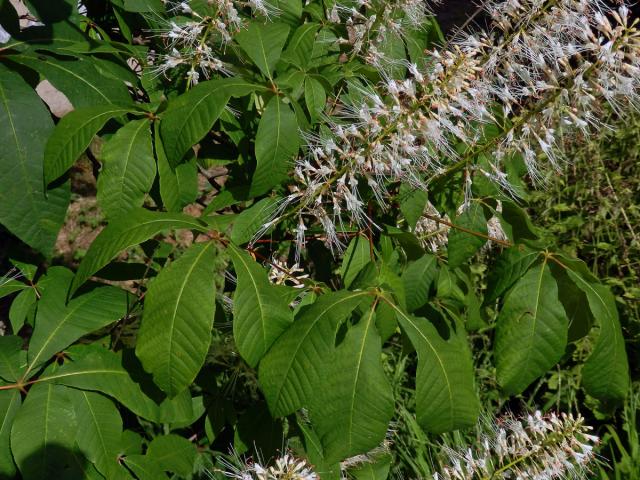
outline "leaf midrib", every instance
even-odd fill
[[[577,279],[587,288],[593,293],[601,304],[603,308],[607,313],[606,317],[609,323],[613,323],[613,318],[608,307],[606,303],[597,291],[587,282],[578,274],[574,272],[575,273],[574,277]],[[615,348],[614,349],[614,356],[612,364],[619,364],[619,355],[620,348]],[[615,335],[615,343],[620,347],[620,343],[619,341],[621,337],[620,335]],[[624,339],[621,347],[624,349]],[[611,378],[609,375],[607,378]]]
[[[202,257],[213,244],[211,241],[203,247],[201,252],[197,256],[195,260],[189,268],[184,278],[179,290],[171,317],[169,332],[169,337],[168,341],[169,345],[169,353],[167,357],[167,375],[169,380],[169,384],[173,386],[172,364],[173,354],[173,339],[177,314],[177,310],[179,305],[185,288],[194,270]]]
[[[109,453],[104,437],[102,430],[99,425],[93,406],[89,400],[88,396],[86,391],[80,390],[81,394],[85,401],[90,414],[97,432],[102,449],[105,458],[108,458]]]
[[[13,138],[16,146],[16,150],[18,154],[19,162],[20,167],[23,173],[23,178],[28,179],[29,177],[28,173],[26,170],[26,155],[24,151],[20,146],[20,144],[15,126],[11,109],[9,107],[9,99],[5,93],[5,89],[1,81],[0,84],[0,91],[2,95],[2,101],[4,105],[11,128]],[[22,183],[26,186],[28,193],[27,198],[31,200],[33,199],[33,190],[31,182],[26,181]],[[30,202],[32,209],[35,209],[35,205],[33,201]]]
[[[349,413],[348,440],[348,444],[349,448],[347,452],[351,453],[353,444],[353,426],[355,407],[355,400],[357,387],[359,380],[360,372],[366,343],[369,330],[373,324],[372,319],[375,312],[375,305],[369,310],[369,315],[366,321],[366,327],[363,333],[362,340],[356,363],[356,369],[353,383],[353,387],[351,390],[351,397]]]
[[[131,163],[131,153],[135,144],[138,142],[138,137],[145,126],[148,128],[147,120],[139,120],[140,125],[131,137],[124,156],[124,167],[121,171],[121,175],[118,175],[119,185],[118,192],[121,192],[118,196],[119,199],[118,204],[122,202],[129,203],[124,195],[125,187],[125,181],[128,177],[127,172]],[[142,155],[140,155],[141,161],[142,159]]]
[[[245,258],[237,252],[234,251],[235,256],[240,260],[245,271],[251,282],[256,293],[256,300],[258,304],[260,311],[260,321],[262,333],[263,343],[263,352],[265,352],[267,348],[266,327],[265,317],[264,312],[264,307],[262,301],[262,297],[258,290],[258,286],[250,270]]]
[[[437,350],[429,340],[416,325],[414,321],[392,302],[388,302],[397,312],[405,318],[405,319],[426,343],[432,351],[436,358],[440,366],[440,370],[441,370],[446,383],[449,400],[448,404],[449,406],[449,417],[448,424],[452,426],[454,419],[454,399],[450,380],[441,357],[439,355]]]
[[[300,337],[297,345],[292,355],[282,378],[284,379],[277,388],[276,400],[276,404],[279,403],[281,397],[281,393],[287,380],[293,364],[297,357],[299,351],[308,336],[315,326],[326,314],[330,310],[334,308],[341,303],[359,296],[364,296],[370,294],[367,292],[361,291],[363,292],[355,292],[351,295],[339,299],[328,306],[317,316],[315,321],[309,325],[309,327],[302,337]]]
[[[528,365],[530,360],[531,355],[533,348],[533,344],[535,340],[538,317],[538,311],[540,304],[540,298],[542,287],[542,283],[546,265],[546,257],[544,261],[540,268],[540,274],[537,281],[536,288],[535,306],[533,312],[529,312],[533,318],[533,323],[531,329],[531,340],[528,344],[526,350],[524,365]]]
[[[122,230],[116,229],[116,233],[120,236],[126,235],[138,229],[157,223],[163,222],[168,224],[165,228],[192,228],[196,230],[204,231],[207,229],[202,225],[197,223],[195,218],[192,224],[190,220],[184,219],[169,219],[164,218],[160,219],[154,219],[133,225]],[[106,262],[100,259],[100,257],[90,258],[91,262],[86,263],[81,263],[71,288],[71,294],[73,294],[81,284],[85,282],[91,275],[104,266],[114,257],[111,254]],[[136,245],[141,242],[136,242],[124,245],[119,251],[130,247]],[[91,248],[98,242],[99,236],[92,244],[85,258],[85,260],[92,251]],[[88,265],[84,270],[91,271],[88,275],[84,272],[83,265]],[[82,283],[78,284],[77,278],[82,278]],[[176,222],[185,224],[180,226],[175,226]],[[100,233],[102,235],[107,229]],[[98,246],[102,247],[99,243]],[[79,274],[82,273],[80,277]]]
[[[37,364],[39,358],[42,353],[50,343],[60,329],[61,328],[66,325],[67,322],[79,308],[85,304],[91,298],[86,298],[81,302],[79,298],[76,304],[78,305],[67,311],[62,320],[54,327],[50,333],[46,338],[44,343],[35,356],[33,360],[29,364],[28,368],[25,372],[24,377],[26,378],[31,371]],[[92,295],[87,295],[88,297],[92,297]]]
[[[97,120],[101,120],[101,117],[105,116],[112,117],[120,113],[127,113],[131,110],[119,108],[121,109],[113,109],[108,111],[104,111],[91,117],[86,121],[75,128],[72,134],[65,135],[65,141],[63,141],[55,158],[54,161],[57,165],[59,159],[65,155],[65,150],[67,150],[68,146],[73,143],[75,139],[74,135],[85,128],[89,124]],[[46,179],[44,180],[48,182],[55,180],[55,178]],[[105,122],[108,120],[108,117]]]
[[[33,62],[41,62],[58,69],[71,75],[87,85],[93,90],[95,90],[101,97],[105,99],[108,104],[114,103],[102,92],[96,86],[89,82],[83,77],[57,63],[46,60],[38,59],[34,58],[24,55],[15,55],[9,58],[18,57],[25,58]]]

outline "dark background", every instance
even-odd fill
[[[431,8],[435,13],[441,28],[445,36],[451,33],[455,33],[456,29],[462,26],[469,17],[472,16],[482,2],[481,0],[441,0],[439,4],[434,5],[432,1]],[[469,26],[473,30],[480,28],[486,29],[488,24],[487,16],[482,12],[475,16]],[[634,0],[632,6],[630,1],[626,2],[629,6],[637,19],[640,15],[640,1]],[[621,1],[611,0],[606,3],[614,6],[620,5]]]

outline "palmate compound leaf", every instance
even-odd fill
[[[123,425],[119,412],[112,400],[99,393],[71,388],[67,388],[67,394],[71,401],[79,427],[76,434],[76,443],[79,449],[105,478],[114,480],[131,478],[118,462],[118,457],[121,444]]]
[[[245,252],[230,244],[228,251],[233,262],[237,277],[237,287],[234,295],[233,326],[234,338],[240,353],[250,366],[255,367],[273,343],[291,324],[293,316],[287,302],[274,285],[269,282],[266,271]]]
[[[599,399],[617,402],[624,400],[628,392],[629,382],[629,367],[623,334],[620,324],[614,296],[606,286],[588,282],[578,273],[571,270],[567,270],[568,275],[582,291],[586,294],[589,306],[599,330],[593,349],[582,370],[582,382],[585,390],[591,395]]]
[[[51,267],[47,275],[49,280],[38,304],[35,329],[31,338],[28,351],[28,365],[24,374],[25,378],[34,374],[38,368],[52,356],[85,335],[123,318],[127,313],[131,300],[130,295],[124,290],[111,286],[97,287],[72,299],[67,303],[67,294],[73,278],[73,272],[63,267]]]
[[[205,223],[193,217],[179,213],[155,212],[140,208],[131,211],[124,217],[113,220],[97,237],[89,248],[78,269],[71,288],[72,294],[92,275],[106,265],[120,252],[125,249],[143,242],[165,230],[172,229],[190,229],[202,231],[208,230]]]
[[[383,440],[394,412],[394,403],[392,389],[385,376],[381,361],[381,340],[375,325],[375,310],[373,306],[363,316],[356,325],[350,328],[342,342],[323,359],[320,382],[316,386],[314,396],[309,408],[311,419],[322,444],[325,461],[330,463],[371,450]]]
[[[312,305],[300,311],[296,320],[275,342],[259,364],[259,380],[272,415],[278,417],[290,414],[304,406],[308,406],[316,393],[315,389],[322,375],[321,366],[334,347],[336,332],[339,325],[350,316],[354,309],[371,297],[369,292],[361,291],[357,292],[340,291],[324,295]]]
[[[444,339],[433,324],[427,319],[408,314],[394,304],[390,304],[396,313],[399,324],[415,348],[418,356],[418,365],[416,377],[416,410],[418,423],[429,432],[440,433],[473,426],[476,422],[479,412],[479,403],[474,386],[473,362],[462,323],[453,317],[449,322],[442,317],[442,321],[448,324],[449,337]]]
[[[521,392],[537,378],[558,362],[564,353],[567,343],[568,319],[562,304],[559,300],[557,284],[545,262],[533,268],[518,280],[507,294],[497,319],[495,349],[495,353],[498,382],[507,394],[517,394]]]
[[[76,417],[65,387],[49,383],[35,384],[29,391],[22,406],[15,416],[11,432],[11,448],[15,461],[24,480],[40,480],[48,478],[75,478],[83,478],[73,458],[77,425]]]
[[[64,174],[88,147],[94,137],[106,123],[110,119],[132,112],[132,108],[109,105],[92,106],[75,110],[65,115],[56,126],[49,138],[46,145],[44,155],[44,178],[47,185]]]
[[[188,92],[176,98],[163,114],[160,129],[161,134],[167,159],[172,167],[177,166],[186,152],[207,134],[226,106],[230,97],[240,97],[265,88],[258,85],[253,84],[239,77],[212,80],[200,83]]]
[[[142,206],[146,195],[151,190],[156,174],[156,163],[154,159],[149,119],[140,119],[128,123],[117,131],[104,145],[100,157],[102,167],[97,184],[97,199],[101,208],[109,219],[121,218],[133,209]]]
[[[46,255],[51,253],[64,218],[69,200],[69,184],[64,184],[45,192],[43,182],[43,154],[47,138],[53,129],[53,123],[50,114],[36,93],[19,75],[0,63],[0,155],[0,223],[27,244]]]
[[[212,328],[215,310],[215,277],[217,249],[213,241],[193,245],[176,260],[162,270],[149,286],[145,298],[142,323],[137,337],[136,354],[146,371],[152,374],[155,383],[171,397],[183,391],[192,383],[203,364],[210,345]]]

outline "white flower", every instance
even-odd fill
[[[360,188],[370,188],[378,208],[387,209],[386,201],[400,182],[424,191],[438,177],[463,170],[464,206],[470,204],[474,175],[484,175],[512,197],[519,195],[505,172],[507,163],[518,157],[522,158],[532,182],[541,182],[547,169],[559,170],[564,160],[557,139],[570,140],[573,133],[586,134],[603,126],[604,113],[610,109],[621,115],[640,106],[640,35],[628,19],[628,9],[609,10],[599,0],[556,0],[552,5],[540,0],[506,0],[502,2],[488,2],[486,7],[493,20],[493,31],[456,38],[447,49],[432,51],[421,63],[405,63],[410,76],[406,79],[393,79],[384,70],[388,64],[374,40],[366,46],[360,42],[369,35],[375,8],[393,8],[370,1],[363,12],[338,5],[331,12],[347,24],[354,50],[367,47],[365,56],[380,69],[383,82],[379,85],[359,88],[360,102],[343,105],[328,125],[331,134],[307,135],[309,154],[296,162],[295,173],[301,194],[297,199],[301,218],[314,219],[325,227],[327,243],[336,251],[340,250],[336,227],[346,221],[361,228],[369,222]],[[406,10],[406,21],[419,21],[422,2],[403,0],[392,5]],[[388,12],[382,18],[385,29],[403,28],[389,24],[395,17]],[[487,138],[486,124],[493,124],[498,132]],[[420,227],[428,232],[434,225],[426,224]]]
[[[303,459],[297,458],[290,453],[285,453],[283,456],[276,458],[274,464],[270,466],[261,465],[260,461],[256,462],[250,461],[243,461],[237,453],[233,453],[234,464],[224,459],[222,462],[227,470],[222,472],[225,477],[240,480],[319,480],[319,476],[314,472],[309,464]]]
[[[585,479],[589,478],[589,465],[594,459],[593,446],[598,444],[599,438],[588,433],[592,428],[585,425],[582,417],[563,413],[559,415],[554,413],[544,415],[539,411],[524,418],[516,418],[509,414],[492,422],[487,422],[486,433],[482,433],[478,443],[469,448],[460,451],[445,447],[445,452],[449,459],[449,463],[440,474],[443,479],[473,480],[477,478],[508,479],[506,478],[549,480],[564,478]]]
[[[300,267],[298,263],[294,263],[290,268],[285,261],[273,258],[271,262],[268,277],[271,282],[278,285],[283,285],[293,283],[293,288],[304,288],[305,286],[302,280],[309,278],[309,274],[304,274],[304,269]]]

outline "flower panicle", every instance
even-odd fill
[[[290,452],[285,452],[283,456],[277,457],[268,467],[259,457],[256,462],[251,459],[243,459],[235,451],[232,455],[232,461],[222,460],[222,463],[225,469],[222,473],[224,477],[239,480],[319,480],[319,476],[315,473],[310,465],[304,459],[298,458]]]
[[[279,14],[279,10],[265,0],[214,0],[208,3],[215,13],[210,16],[203,16],[193,10],[189,0],[165,1],[165,10],[176,18],[164,21],[165,27],[155,31],[164,44],[166,53],[157,54],[151,57],[152,64],[150,70],[154,75],[165,75],[180,66],[187,66],[186,78],[190,86],[197,84],[203,75],[208,80],[214,73],[229,76],[233,73],[221,58],[224,49],[236,33],[246,26],[246,18],[242,11],[247,10],[253,15],[258,15],[268,19]]]
[[[505,0],[501,2],[489,2],[486,7],[493,19],[493,30],[460,36],[443,49],[432,49],[420,63],[405,62],[408,78],[394,79],[382,69],[380,85],[363,87],[354,92],[359,100],[340,106],[328,123],[330,134],[308,137],[307,154],[296,162],[295,173],[300,193],[298,211],[300,217],[314,218],[325,227],[327,241],[332,249],[340,251],[336,230],[346,217],[360,228],[368,224],[367,205],[361,192],[369,190],[374,201],[382,209],[388,208],[388,200],[399,182],[425,191],[432,181],[454,171],[464,170],[464,203],[469,204],[474,178],[479,174],[513,197],[518,193],[506,173],[508,164],[518,158],[522,159],[533,182],[541,183],[546,170],[560,170],[564,161],[561,142],[605,126],[607,111],[621,115],[640,106],[640,35],[626,5],[612,10],[599,0]]]
[[[590,466],[595,459],[594,447],[599,443],[599,438],[590,433],[591,427],[585,425],[582,417],[564,413],[559,414],[553,413],[544,415],[537,411],[522,418],[507,415],[488,423],[488,432],[481,435],[476,444],[470,448],[459,449],[445,448],[445,453],[448,458],[448,465],[433,476],[433,480],[471,480],[491,478],[500,479],[514,478],[538,480],[569,479],[587,479],[590,472]]]

